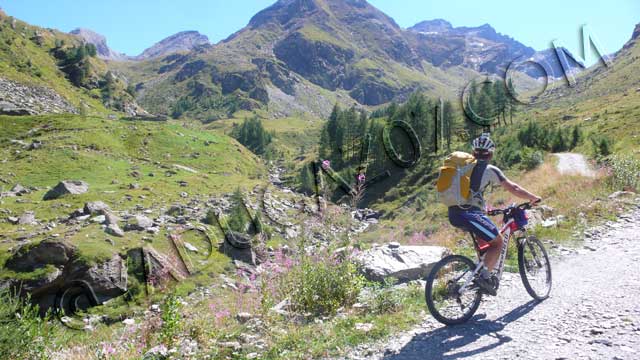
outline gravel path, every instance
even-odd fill
[[[596,173],[589,164],[586,159],[584,155],[576,153],[558,153],[554,154],[558,159],[557,167],[561,174],[574,175],[580,175],[588,177],[595,177]]]
[[[446,359],[640,359],[640,253],[640,205],[634,212],[621,216],[617,222],[610,222],[586,233],[584,247],[571,252],[563,251],[552,259],[554,283],[550,298],[540,304],[533,301],[526,292],[518,274],[505,274],[497,297],[485,297],[476,315],[466,324],[450,327],[443,326],[427,314],[423,323],[416,328],[379,344],[361,346],[349,354],[349,359],[391,359],[395,360]]]

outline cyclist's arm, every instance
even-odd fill
[[[502,187],[515,196],[535,202],[542,199],[538,196],[533,194],[514,182],[506,178],[501,182]]]

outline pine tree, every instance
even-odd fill
[[[571,142],[570,146],[572,150],[574,148],[580,143],[582,136],[582,135],[578,126],[579,125],[575,125],[572,130],[571,138]]]
[[[315,179],[312,170],[312,163],[307,163],[302,166],[299,177],[300,189],[301,192],[310,195],[315,192]]]

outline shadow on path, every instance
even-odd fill
[[[396,354],[385,355],[384,359],[391,360],[428,359],[458,359],[480,354],[497,347],[512,340],[510,336],[504,336],[499,333],[505,325],[516,320],[530,312],[539,302],[532,300],[515,308],[508,313],[493,321],[486,320],[484,314],[474,316],[467,323],[454,326],[446,326],[416,335]],[[448,354],[454,350],[473,343],[481,338],[485,339],[485,345],[476,349]],[[496,340],[490,341],[486,338],[491,337]]]

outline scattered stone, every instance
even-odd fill
[[[110,212],[105,212],[104,217],[105,215],[105,219],[104,223],[108,225],[113,224],[118,224],[120,220],[117,216]]]
[[[128,188],[132,190],[139,189],[140,187],[140,185],[136,183],[133,183],[129,184]]]
[[[243,324],[252,319],[254,317],[249,313],[245,312],[241,312],[236,315],[236,319],[239,323]]]
[[[193,169],[186,166],[181,165],[177,164],[174,164],[173,166],[178,169],[186,171],[192,173],[197,174],[198,172],[198,171]]]
[[[89,202],[85,203],[83,211],[84,211],[84,214],[93,215],[103,215],[107,212],[110,211],[110,207],[108,205],[101,201],[95,201],[93,202]]]
[[[35,150],[40,149],[43,145],[43,143],[39,140],[35,140],[30,144],[28,145],[27,150]]]
[[[49,200],[56,199],[64,195],[70,194],[75,195],[82,194],[88,192],[89,186],[86,182],[77,180],[66,180],[59,183],[52,189],[47,192],[44,196],[43,200]]]
[[[26,188],[19,184],[17,184],[13,186],[13,188],[9,191],[12,193],[16,196],[21,196],[29,193],[30,191]]]
[[[92,223],[96,223],[101,224],[105,222],[106,218],[106,216],[104,215],[99,215],[90,219],[90,220]]]
[[[357,330],[365,332],[365,333],[370,331],[373,329],[374,325],[371,323],[355,323],[354,328]]]
[[[28,225],[35,224],[36,222],[35,213],[32,211],[26,211],[18,218],[17,223],[19,225]]]
[[[188,197],[188,193],[184,192],[181,192],[179,195],[181,196],[179,197],[186,198]]]
[[[185,248],[190,251],[194,252],[198,252],[198,248],[193,245],[187,242],[184,242]]]
[[[125,231],[143,231],[153,226],[153,221],[147,217],[142,215],[136,215],[127,220],[125,227]]]
[[[608,198],[612,200],[625,199],[632,199],[637,195],[633,192],[627,191],[616,191],[608,196]]]
[[[124,232],[117,224],[113,223],[112,224],[108,224],[105,230],[105,232],[111,235],[119,237],[124,237]]]

